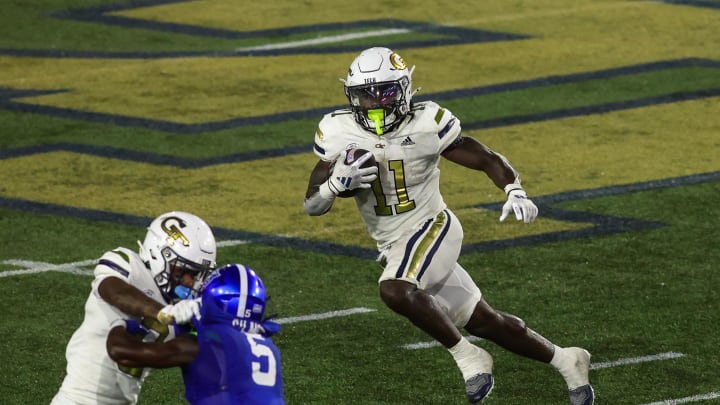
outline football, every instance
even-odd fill
[[[370,151],[360,148],[355,148],[347,150],[347,155],[344,161],[345,165],[350,165],[358,159]],[[337,195],[341,198],[346,198],[353,197],[365,189],[356,188],[352,190],[344,191]],[[376,161],[373,155],[360,167],[364,168],[376,166]]]

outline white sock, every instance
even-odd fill
[[[562,348],[554,344],[554,353],[552,358],[550,364],[559,370],[563,367],[562,366],[568,362],[568,357],[563,348]]]
[[[583,350],[578,348],[562,348],[555,345],[554,355],[550,362],[561,374],[565,380],[568,387],[571,390],[583,385],[587,384],[587,370],[588,364],[582,365],[579,361],[577,350]]]
[[[454,346],[448,349],[456,362],[465,380],[469,379],[477,374],[484,373],[490,373],[492,368],[492,358],[482,349],[469,342],[465,337],[461,337],[461,340]]]

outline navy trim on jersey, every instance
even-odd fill
[[[104,265],[116,271],[121,274],[125,277],[129,277],[129,272],[121,267],[115,263],[106,259],[101,259],[98,264],[100,265]]]
[[[317,143],[314,143],[314,148],[316,151],[324,156],[326,152],[324,148],[320,147]]]
[[[396,278],[401,278],[403,274],[404,270],[408,264],[412,255],[413,248],[416,243],[421,236],[424,235],[427,230],[434,220],[433,218],[426,221],[422,228],[411,237],[406,246],[406,247],[403,259],[396,273]]]
[[[419,281],[427,268],[428,268],[435,254],[442,244],[450,228],[451,222],[451,217],[447,211],[448,210],[444,210],[447,220],[446,224],[441,233],[430,250],[416,278]]]
[[[449,131],[453,126],[456,120],[456,119],[454,116],[448,123],[438,134],[438,135],[441,140]]]

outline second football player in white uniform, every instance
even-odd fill
[[[361,189],[354,197],[370,236],[376,241],[380,253],[378,259],[384,269],[379,279],[380,296],[386,305],[445,346],[453,356],[464,378],[468,401],[476,404],[488,396],[493,387],[492,358],[487,351],[471,343],[461,335],[459,328],[463,328],[471,334],[491,341],[517,354],[551,364],[557,368],[566,381],[571,405],[591,405],[594,401],[594,393],[588,377],[590,355],[585,349],[559,347],[529,328],[518,317],[492,308],[483,298],[481,292],[467,272],[457,262],[462,245],[463,231],[459,221],[445,203],[440,193],[438,164],[441,157],[471,169],[483,171],[508,197],[499,220],[514,212],[515,218],[530,224],[539,212],[521,186],[518,174],[504,157],[472,138],[462,136],[459,120],[448,110],[431,101],[413,103],[412,72],[398,54],[387,48],[365,49],[351,64],[345,83],[345,92],[351,107],[325,115],[316,131],[314,150],[319,159],[311,175],[304,203],[305,210],[310,216],[328,213],[338,193]],[[376,167],[361,167],[370,157],[370,153],[349,164],[343,163],[350,148],[361,148],[370,151],[377,163]]]
[[[200,311],[198,301],[186,299],[191,290],[201,284],[204,277],[215,267],[216,245],[212,231],[202,219],[190,213],[174,211],[161,215],[151,223],[139,253],[120,247],[105,253],[96,264],[91,290],[85,305],[85,316],[82,323],[72,336],[66,348],[67,365],[65,378],[51,405],[121,405],[135,404],[144,381],[151,370],[120,366],[109,357],[106,347],[106,339],[110,330],[117,324],[125,325],[127,319],[138,321],[154,332],[144,338],[156,341],[166,341],[174,338],[175,328],[172,322],[185,323]]]

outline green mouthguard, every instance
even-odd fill
[[[372,110],[368,110],[368,116],[375,124],[376,133],[379,135],[383,135],[382,124],[385,117],[384,109],[374,109]]]

